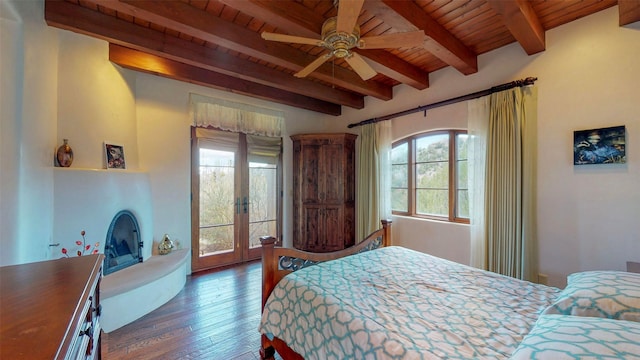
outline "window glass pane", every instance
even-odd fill
[[[200,164],[200,238],[199,242],[200,256],[223,252],[229,252],[233,250],[234,238],[233,228],[234,224],[234,198],[235,160],[235,152],[223,151],[201,148],[199,160]]]
[[[445,161],[449,159],[449,134],[438,134],[436,135],[432,135],[426,136],[416,139],[416,162],[437,161]]]
[[[200,250],[199,256],[204,256],[232,252],[234,248],[234,227],[232,223],[228,225],[218,225],[214,227],[200,227],[199,252]]]
[[[459,160],[464,160],[468,159],[467,142],[468,144],[468,135],[466,134],[457,134],[456,137],[456,144],[457,148],[456,159]]]
[[[392,199],[392,210],[395,211],[408,212],[408,189],[392,189],[391,193]]]
[[[404,164],[408,163],[408,143],[406,142],[404,143],[396,146],[392,148],[391,155],[391,163],[394,164]]]
[[[448,190],[417,189],[416,192],[416,213],[423,215],[431,215],[449,217],[448,204]]]
[[[397,142],[391,153],[392,163],[392,209],[397,213],[401,212],[411,215],[432,216],[453,221],[465,221],[469,218],[468,171],[468,153],[469,137],[464,130],[440,130],[407,137]]]
[[[457,212],[456,216],[460,218],[469,218],[469,197],[468,190],[459,190],[457,193]]]
[[[427,163],[416,164],[416,188],[431,188],[448,189],[449,175],[448,162],[444,161],[445,162]]]
[[[467,159],[462,161],[458,161],[457,164],[457,185],[458,189],[467,189],[468,187],[468,163]]]
[[[262,235],[276,234],[277,198],[277,165],[263,163],[250,162],[249,167],[249,223],[249,235],[250,249],[261,246],[259,239]]]
[[[408,188],[408,165],[404,164],[405,165],[392,165],[391,184],[392,188]]]
[[[409,159],[409,146],[408,142],[404,142],[404,143],[394,146],[391,152],[391,172],[392,202],[391,206],[393,211],[408,212],[409,194],[408,188],[409,186],[409,167],[408,163]]]
[[[456,172],[457,178],[456,201],[456,218],[469,218],[469,205],[468,182],[468,134],[456,134]]]

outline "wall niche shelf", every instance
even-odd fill
[[[144,174],[148,172],[144,170],[117,169],[95,168],[68,167],[54,167],[54,171],[62,171],[67,172],[65,171],[75,172],[73,171],[82,172],[94,172],[115,173],[135,173]]]

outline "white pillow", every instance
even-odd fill
[[[586,271],[569,275],[567,287],[562,291],[554,303],[545,310],[542,314],[557,314],[618,319],[640,322],[640,274],[617,271]]]

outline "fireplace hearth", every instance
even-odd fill
[[[133,213],[127,210],[122,210],[115,215],[108,230],[105,245],[104,253],[105,257],[103,271],[106,275],[136,264],[143,261],[142,251],[143,243],[141,240],[138,223]]]

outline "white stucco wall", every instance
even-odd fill
[[[139,170],[136,120],[135,75],[124,71],[108,60],[108,43],[103,41],[68,31],[57,30],[59,39],[59,53],[57,98],[58,104],[56,144],[62,144],[65,137],[74,151],[73,168],[101,169],[105,168],[104,142],[122,145],[124,149],[127,170]]]
[[[0,239],[0,247],[6,249],[0,253],[0,264],[11,264],[20,259],[19,251],[14,240],[18,235],[18,230],[15,225],[19,217],[15,207],[18,203],[19,171],[19,120],[21,112],[21,98],[20,94],[22,85],[21,76],[23,72],[22,62],[23,56],[21,48],[23,41],[23,36],[18,16],[11,3],[0,2],[0,64],[0,153],[0,231],[3,235]]]
[[[1,151],[0,156],[2,189],[0,193],[2,197],[0,231],[0,265],[33,262],[47,257],[50,252],[48,245],[52,240],[53,176],[52,167],[53,155],[52,150],[55,144],[57,100],[57,56],[58,50],[57,31],[43,25],[44,3],[31,1],[13,1],[0,4],[2,58],[0,69],[2,80],[2,93],[0,97],[2,112]]]

